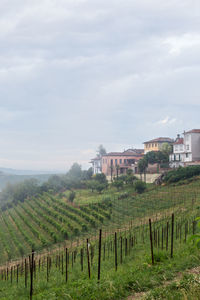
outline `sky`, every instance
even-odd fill
[[[103,144],[107,151],[122,151],[127,148],[143,148],[143,142],[160,136],[175,138],[178,133],[200,127],[200,2],[196,0],[137,0],[33,0],[0,0],[0,154],[0,166],[21,169],[67,171],[74,162],[78,162],[84,169],[90,167],[89,160],[93,158],[99,145]]]

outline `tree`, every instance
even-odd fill
[[[169,156],[170,153],[171,155],[173,148],[171,147],[173,146],[167,143],[163,143],[161,149],[161,151]]]
[[[146,170],[148,166],[148,162],[146,158],[145,157],[141,159],[140,159],[138,163],[138,167],[140,174],[144,173],[144,180],[146,183]]]
[[[116,167],[117,175],[117,179],[119,175],[119,171],[120,167],[118,164]]]
[[[146,160],[147,158],[148,163],[152,164],[157,163],[157,152],[153,151],[149,151],[145,156]]]
[[[70,177],[81,178],[82,172],[81,167],[82,166],[77,163],[74,163],[71,167],[68,173],[68,174]]]
[[[95,175],[94,178],[94,179],[100,183],[107,184],[108,184],[108,182],[104,173],[99,173]]]
[[[76,195],[74,191],[71,191],[69,195],[68,199],[72,204],[74,200]]]
[[[90,190],[91,188],[92,194],[94,191],[95,189],[96,191],[97,185],[100,183],[96,180],[91,180],[87,182],[87,186]]]
[[[107,186],[105,183],[98,183],[96,187],[96,189],[100,194],[105,188],[106,190]]]
[[[110,167],[111,181],[112,183],[113,177],[113,165],[111,163]]]
[[[122,189],[124,184],[123,180],[119,179],[121,178],[116,178],[112,183],[113,186],[117,188],[117,190]]]
[[[100,145],[99,146],[97,150],[97,157],[99,157],[99,158],[106,154],[107,153],[106,150],[102,144]]]

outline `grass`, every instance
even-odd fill
[[[80,190],[76,190],[76,197],[73,205],[67,201],[67,195],[69,191],[55,196],[50,193],[46,193],[36,199],[28,199],[23,203],[18,204],[16,207],[0,213],[0,220],[3,226],[5,226],[3,219],[6,220],[9,229],[0,232],[2,243],[2,254],[0,258],[0,263],[3,263],[11,258],[12,259],[19,258],[19,253],[28,254],[33,244],[35,250],[43,250],[46,246],[52,247],[57,243],[66,242],[66,236],[68,236],[67,242],[95,235],[100,227],[107,231],[111,231],[126,226],[131,222],[154,216],[160,218],[162,216],[167,215],[172,211],[190,210],[192,209],[197,212],[194,208],[200,207],[200,180],[199,178],[186,184],[156,187],[149,185],[147,191],[140,195],[136,194],[133,186],[127,186],[122,190],[118,191],[112,187],[100,194],[86,189]],[[111,204],[111,206],[100,206],[104,200]],[[120,196],[126,194],[125,198]],[[13,236],[17,237],[13,240]]]
[[[17,209],[12,209],[2,213],[0,220],[6,231],[0,231],[2,239],[1,250],[4,255],[0,256],[5,260],[7,251],[12,254],[14,249],[21,243],[22,247],[28,244],[27,253],[31,250],[27,234],[40,248],[44,235],[50,246],[53,238],[50,233],[59,234],[62,242],[61,232],[57,229],[66,225],[68,218],[71,225],[81,228],[80,222],[88,225],[88,231],[75,236],[77,243],[83,242],[83,246],[69,247],[70,243],[66,244],[69,248],[70,253],[69,264],[69,281],[65,283],[65,271],[63,275],[56,263],[56,256],[64,254],[61,248],[53,252],[49,248],[49,254],[52,258],[52,265],[47,283],[46,261],[38,273],[38,261],[40,254],[37,258],[37,273],[34,279],[34,299],[122,299],[132,293],[149,292],[146,299],[178,299],[185,294],[194,298],[198,291],[199,287],[197,278],[191,279],[184,277],[185,287],[183,283],[177,284],[173,283],[165,287],[161,286],[167,281],[173,280],[178,272],[200,265],[200,253],[192,244],[184,243],[184,229],[186,224],[190,235],[192,231],[192,222],[199,213],[200,203],[200,179],[182,185],[165,186],[153,188],[150,186],[147,192],[141,195],[137,195],[132,187],[119,191],[112,188],[99,197],[94,203],[93,193],[87,190],[77,191],[75,204],[70,206],[66,199],[66,195],[59,197],[47,193],[35,200],[29,199],[17,206]],[[166,222],[170,221],[170,213],[175,211],[175,237],[174,258],[170,260],[170,243],[168,251],[158,248],[154,249],[156,263],[153,267],[151,263],[148,226],[148,220],[150,216],[154,219],[153,227],[154,233],[166,227]],[[29,289],[24,289],[24,274],[20,275],[18,285],[16,281],[16,270],[12,285],[9,276],[8,281],[0,280],[0,299],[29,299]],[[113,232],[120,228],[118,235],[122,235],[123,240],[128,239],[130,235],[135,239],[129,255],[125,255],[125,251],[123,247],[123,265],[119,262],[120,248],[118,247],[118,269],[116,273],[115,268],[113,246]],[[84,247],[86,237],[90,238],[91,250],[93,246],[95,252],[93,264],[91,268],[92,279],[88,279],[86,254],[84,257],[84,271],[80,272],[80,247]],[[102,254],[102,266],[101,281],[97,283],[98,245],[93,236],[101,225],[103,229]],[[102,206],[104,198],[110,196],[112,207]],[[18,211],[31,221],[28,227],[21,218],[16,212]],[[78,254],[72,269],[72,254],[76,249]],[[87,218],[96,220],[96,228],[90,225]],[[125,192],[129,195],[123,199],[119,199],[120,195]],[[180,232],[176,230],[182,225],[182,234],[179,239]],[[10,215],[18,221],[15,225],[11,220]],[[0,273],[0,279],[5,278],[5,273]],[[22,232],[18,231],[16,224],[21,226]],[[3,220],[7,216],[8,228]],[[103,216],[103,223],[97,218]],[[171,298],[166,295],[170,295],[178,298]],[[185,288],[191,285],[191,290]],[[105,217],[108,212],[110,218]],[[16,239],[12,238],[16,232]],[[44,214],[48,217],[44,220]],[[106,252],[104,256],[104,244]],[[40,230],[40,225],[44,225]],[[82,210],[85,206],[86,211]],[[78,223],[75,225],[76,219]]]
[[[97,280],[97,266],[96,261],[93,265],[91,272],[92,276],[90,280],[88,279],[87,268],[87,261],[84,262],[84,271],[80,272],[80,264],[78,258],[72,269],[71,263],[69,266],[69,281],[65,283],[65,276],[61,274],[58,268],[52,267],[49,278],[49,282],[46,281],[46,270],[39,272],[34,280],[34,299],[89,299],[121,299],[127,297],[130,293],[150,292],[147,299],[163,299],[164,292],[167,295],[164,288],[158,287],[168,281],[174,280],[178,272],[182,272],[187,269],[200,265],[200,252],[190,244],[178,244],[177,242],[174,258],[170,259],[169,253],[162,256],[162,259],[153,266],[150,263],[150,257],[149,248],[138,245],[132,250],[130,255],[125,258],[123,264],[119,266],[116,273],[114,266],[114,256],[110,254],[110,258],[102,262],[102,270],[100,284]],[[0,295],[1,299],[28,299],[29,290],[24,288],[24,278],[20,278],[18,286],[15,281],[12,285],[6,281],[0,281]],[[190,282],[183,278],[178,287],[176,294],[182,291],[182,285],[186,290],[186,283],[184,286],[184,279],[189,288]],[[167,291],[171,291],[174,296],[174,282],[167,287]],[[195,280],[197,290],[200,284]],[[169,297],[165,299],[180,299]]]

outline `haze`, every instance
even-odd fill
[[[32,1],[18,0],[1,0],[0,7],[0,166],[21,169],[66,171],[75,161],[88,168],[90,159],[94,157],[98,144],[103,144],[107,151],[121,151],[129,147],[141,147],[144,141],[160,136],[174,137],[185,130],[199,127],[200,89],[199,81],[200,73],[200,1],[167,1],[146,0],[135,1],[63,0],[36,0]]]

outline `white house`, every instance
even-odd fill
[[[102,172],[102,159],[101,157],[97,157],[93,159],[92,158],[90,163],[92,164],[93,174],[95,174],[93,175],[98,174]]]
[[[180,166],[184,166],[185,150],[184,143],[184,139],[179,137],[181,136],[179,135],[178,134],[177,138],[173,144],[173,153],[171,154],[170,155],[169,159],[170,163],[170,167],[175,168],[179,167]]]
[[[200,129],[194,129],[183,133],[183,139],[182,137],[181,139],[179,134],[173,145],[173,153],[169,155],[171,156],[169,157],[170,163],[170,167],[175,168],[179,167],[180,166],[185,166],[193,164],[199,164],[200,162]]]

